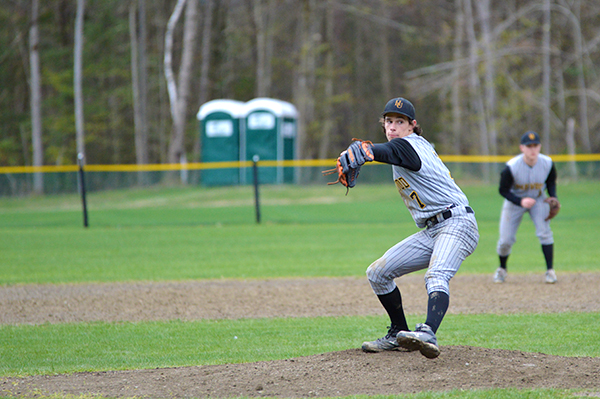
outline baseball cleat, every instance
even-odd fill
[[[392,325],[385,336],[374,341],[363,342],[361,349],[365,352],[377,352],[397,350],[400,348],[396,340],[396,335],[398,334],[399,330]]]
[[[557,282],[557,278],[554,269],[548,269],[545,274],[545,283],[549,284],[553,284]]]
[[[498,267],[494,275],[493,279],[494,283],[504,283],[505,280],[507,275],[507,270],[500,267]]]
[[[428,325],[424,324],[417,324],[415,331],[401,331],[397,334],[396,338],[398,346],[410,351],[419,350],[422,355],[430,359],[438,357],[440,353],[439,347],[437,345],[437,339],[434,333]]]

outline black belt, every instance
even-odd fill
[[[438,220],[438,216],[439,214],[431,217],[426,220],[425,223],[428,228],[432,227],[439,223],[441,221],[443,221],[452,217],[452,213],[451,208],[446,210],[441,213],[441,220]],[[465,209],[467,213],[474,213],[473,209],[469,206],[465,206]]]

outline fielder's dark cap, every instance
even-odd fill
[[[541,144],[541,142],[539,136],[536,132],[532,131],[528,131],[522,136],[520,144],[523,145],[537,144]]]
[[[382,117],[389,113],[395,113],[403,115],[407,117],[412,120],[416,119],[415,118],[415,110],[413,104],[408,100],[399,96],[398,98],[394,98],[388,101],[382,113]]]

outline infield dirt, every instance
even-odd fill
[[[105,397],[187,398],[192,397],[325,397],[355,395],[389,395],[427,391],[485,388],[550,388],[586,390],[587,395],[600,396],[600,358],[566,357],[526,352],[462,346],[446,346],[441,342],[441,355],[436,359],[426,359],[418,353],[398,352],[367,354],[355,349],[297,358],[253,363],[140,370],[96,372],[0,379],[0,396],[81,395],[97,395]],[[233,318],[340,316],[384,314],[365,278],[320,278],[316,279],[231,280],[146,283],[41,285],[20,285],[0,287],[0,324],[33,324],[100,321],[187,320]],[[462,275],[458,274],[451,282],[451,302],[449,313],[529,313],[600,312],[597,293],[600,282],[600,273],[559,273],[559,282],[554,285],[543,284],[543,274],[510,275],[505,284],[492,284],[491,275]],[[412,275],[398,280],[407,314],[424,314],[426,299],[422,276]]]

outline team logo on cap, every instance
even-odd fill
[[[395,106],[399,109],[401,109],[403,105],[402,101],[399,99],[398,98],[395,102]]]
[[[530,140],[534,140],[535,139],[535,135],[532,133],[530,133],[528,137],[529,137]]]

